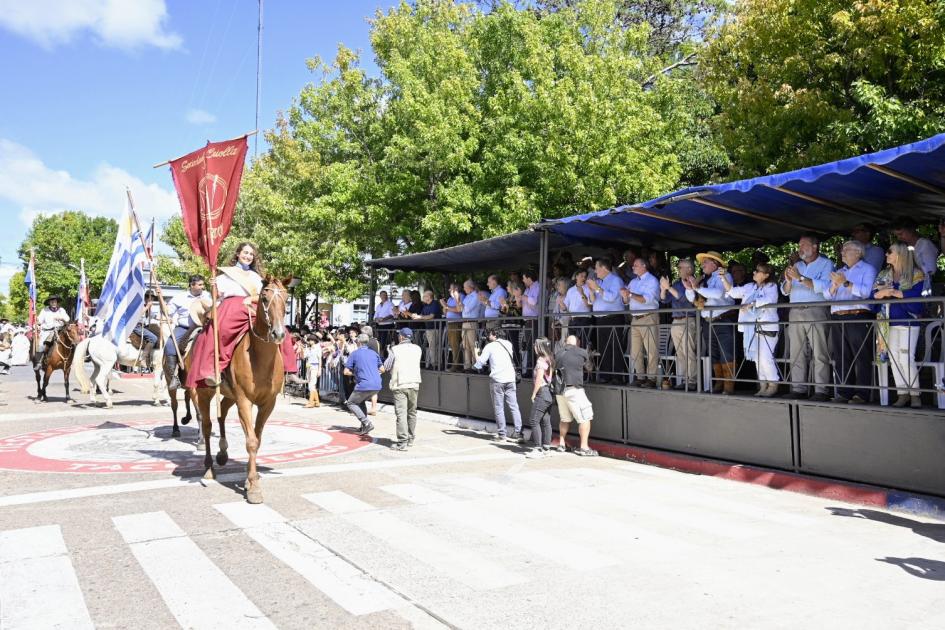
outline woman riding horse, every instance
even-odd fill
[[[217,321],[208,321],[194,343],[191,361],[186,380],[186,387],[191,388],[216,386],[214,366],[214,328],[219,328],[219,364],[222,381],[224,371],[228,367],[238,342],[251,327],[251,313],[255,312],[256,302],[263,284],[262,276],[263,266],[256,246],[246,241],[238,245],[228,267],[222,267],[218,276],[210,284],[216,286],[220,300],[217,310]],[[297,370],[295,356],[290,337],[282,342],[284,372],[293,372]]]

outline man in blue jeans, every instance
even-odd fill
[[[384,370],[380,356],[368,346],[370,339],[369,335],[361,333],[357,336],[356,341],[358,348],[349,357],[345,365],[344,375],[354,377],[355,387],[345,403],[349,411],[354,414],[361,424],[358,435],[368,435],[374,426],[368,418],[366,403],[382,389],[381,375]]]
[[[486,332],[488,342],[478,356],[474,368],[481,369],[488,364],[490,368],[490,388],[495,414],[497,431],[494,439],[498,441],[506,440],[506,429],[505,406],[507,403],[512,415],[514,430],[511,439],[515,441],[522,437],[522,420],[517,401],[516,384],[516,370],[512,357],[512,344],[504,338],[504,332],[495,328],[488,328]]]

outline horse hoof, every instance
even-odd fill
[[[189,414],[181,419],[181,424],[187,425],[191,422],[192,418]]]
[[[212,467],[209,467],[205,472],[203,479],[207,480],[211,480],[215,479],[215,473]]]
[[[181,434],[180,429],[176,427],[175,426],[172,430],[172,437],[179,437]]]
[[[249,504],[263,504],[263,495],[261,490],[255,489],[247,490],[246,499]]]
[[[228,462],[228,454],[223,451],[219,451],[216,456],[216,461],[218,465],[223,466]]]

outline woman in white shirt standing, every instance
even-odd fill
[[[778,343],[779,329],[777,308],[758,308],[770,304],[777,304],[778,300],[777,286],[774,281],[774,270],[770,264],[758,264],[753,274],[753,281],[738,287],[732,286],[727,277],[722,277],[728,297],[742,300],[738,318],[739,327],[743,335],[743,346],[746,359],[754,361],[761,384],[755,396],[772,397],[777,394],[780,379],[774,357],[774,351]]]

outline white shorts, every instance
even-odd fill
[[[556,395],[558,405],[560,420],[564,423],[569,423],[573,421],[579,423],[590,422],[593,418],[593,408],[583,388],[575,387],[567,387],[563,395]]]

